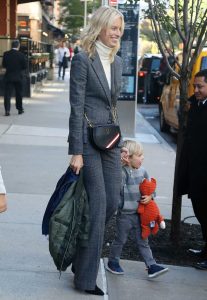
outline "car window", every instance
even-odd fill
[[[205,57],[202,57],[201,63],[201,67],[200,70],[207,69],[207,56],[203,56]]]
[[[142,69],[145,70],[149,70],[150,64],[150,58],[144,58],[142,64]]]
[[[151,71],[154,71],[155,72],[159,70],[160,66],[160,59],[154,58],[153,57],[151,67]]]

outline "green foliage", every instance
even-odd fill
[[[144,19],[140,25],[140,37],[144,40],[151,41],[155,41],[155,39],[152,29],[150,21],[146,19],[145,21]]]
[[[60,0],[60,4],[62,11],[61,17],[59,21],[59,23],[63,25],[69,33],[73,34],[72,35],[81,33],[80,32],[80,28],[83,28],[84,24],[84,2],[79,0]],[[94,0],[90,1],[87,1],[87,12],[88,14],[92,13],[95,9],[101,5],[101,0]]]

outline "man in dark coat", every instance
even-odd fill
[[[183,159],[181,160],[179,179],[180,179],[179,186],[180,194],[182,195],[187,193],[192,202],[193,209],[196,217],[200,223],[203,237],[205,244],[203,250],[188,249],[192,254],[200,258],[201,261],[196,264],[196,267],[200,269],[207,270],[207,132],[206,134],[207,126],[207,68],[197,73],[194,80],[194,95],[189,99],[190,103],[190,107],[188,115],[188,119],[182,155]]]
[[[13,87],[15,89],[16,97],[16,110],[17,108],[19,114],[25,113],[22,104],[22,92],[23,86],[22,82],[23,78],[23,72],[27,67],[27,65],[25,57],[23,53],[19,52],[19,50],[20,44],[18,40],[14,40],[12,43],[12,49],[9,51],[4,52],[3,57],[2,66],[6,69],[5,78],[4,76],[5,85],[4,94],[4,98],[5,116],[9,116],[10,114],[10,104],[12,91]]]

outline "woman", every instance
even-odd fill
[[[92,145],[89,136],[87,119],[94,125],[111,123],[113,119],[112,102],[116,102],[120,92],[122,69],[121,60],[116,54],[120,45],[120,38],[124,29],[124,24],[123,15],[117,10],[111,7],[100,7],[91,18],[90,24],[83,34],[82,39],[82,51],[74,56],[72,61],[70,79],[70,97],[71,111],[69,123],[69,154],[73,154],[69,165],[77,175],[83,166],[84,183],[89,198],[90,218],[90,225],[89,246],[86,248],[79,248],[73,266],[75,273],[74,283],[76,288],[91,294],[102,295],[104,294],[101,289],[97,287],[96,282],[102,248],[104,234],[105,224],[117,209],[119,197],[121,181],[120,148],[116,147],[110,150],[100,151]],[[87,118],[83,115],[86,114]]]

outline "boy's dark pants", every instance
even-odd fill
[[[116,237],[112,244],[110,253],[109,257],[109,261],[116,261],[120,258],[122,250],[123,247],[126,242],[130,232],[133,232],[133,237],[135,237],[138,247],[139,250],[145,262],[146,266],[148,266],[148,267],[153,264],[157,264],[152,255],[152,253],[150,247],[148,243],[148,239],[142,239],[141,234],[141,229],[139,217],[137,213],[132,214],[128,214],[118,213],[116,223]]]

